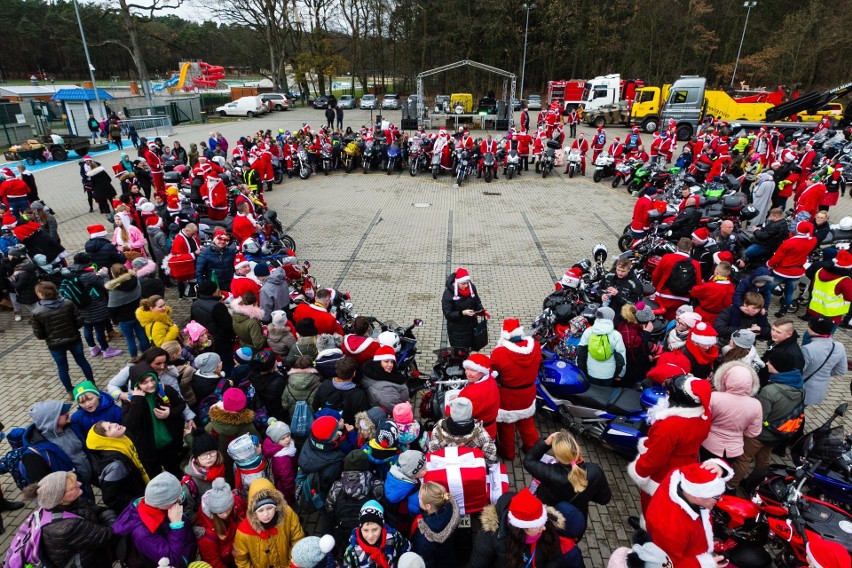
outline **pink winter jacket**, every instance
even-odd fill
[[[763,414],[761,404],[754,396],[759,391],[759,378],[751,367],[740,362],[734,361],[722,365],[715,373],[713,379],[714,391],[711,396],[710,405],[712,419],[710,432],[702,445],[706,450],[718,456],[733,458],[743,454],[743,437],[753,438],[761,434]]]
[[[284,447],[266,438],[262,444],[262,453],[267,459],[271,466],[275,487],[284,495],[285,499],[289,505],[295,506],[295,479],[298,466],[296,453],[290,456]]]

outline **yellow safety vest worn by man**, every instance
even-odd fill
[[[808,311],[809,315],[829,318],[835,323],[839,323],[849,311],[852,298],[852,278],[845,274],[852,269],[852,255],[847,251],[840,251],[834,262],[836,267],[824,268],[818,270],[813,280],[813,289]]]

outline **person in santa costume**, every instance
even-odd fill
[[[491,363],[488,356],[478,353],[474,353],[465,360],[463,365],[468,383],[460,392],[458,396],[469,399],[473,406],[473,418],[481,420],[486,431],[493,440],[497,440],[497,426],[496,422],[500,407],[500,391],[494,378],[495,374],[491,369]]]
[[[345,335],[341,347],[344,355],[353,358],[358,363],[359,368],[365,363],[372,360],[375,353],[379,346],[379,343],[371,337],[372,327],[369,318],[363,316],[359,316],[354,319],[352,326],[352,333]]]
[[[592,144],[593,154],[592,163],[594,164],[598,157],[603,151],[606,143],[606,134],[603,126],[599,126],[597,130],[592,139]]]
[[[164,172],[162,162],[156,153],[157,145],[153,142],[149,142],[146,150],[142,157],[149,166],[153,184],[157,192],[158,191],[165,191]]]
[[[251,209],[247,203],[243,202],[237,206],[237,215],[234,217],[232,225],[232,233],[238,244],[240,246],[249,238],[253,237],[257,230],[255,217],[251,214]]]
[[[714,269],[714,273],[710,281],[692,289],[690,294],[693,300],[697,300],[699,304],[694,310],[702,316],[702,321],[713,325],[719,313],[732,305],[735,288],[730,279],[732,268],[730,262],[720,262]]]
[[[581,132],[572,142],[570,149],[570,151],[579,151],[581,158],[580,166],[581,174],[585,176],[587,159],[586,156],[589,149],[588,141],[585,138],[584,133]],[[566,169],[564,173],[569,173],[568,168],[570,164],[566,164]]]
[[[195,260],[201,251],[201,245],[197,236],[198,230],[197,224],[190,223],[180,230],[173,240],[170,255],[173,256],[190,254]],[[194,297],[195,293],[195,282],[190,280],[179,280],[177,283],[179,298],[187,296]],[[169,207],[171,209],[172,200]],[[194,265],[192,272],[194,274]]]
[[[521,162],[523,171],[528,171],[529,167],[529,161],[530,145],[532,142],[532,138],[526,129],[522,129],[519,133],[514,136],[517,138],[517,147]]]
[[[211,169],[207,174],[205,180],[206,184],[205,189],[206,191],[205,200],[207,204],[207,215],[209,219],[216,221],[224,220],[228,214],[228,191],[222,179]]]
[[[690,362],[691,374],[702,379],[709,379],[716,367],[719,354],[718,343],[718,335],[715,329],[705,321],[699,321],[692,328],[681,351]],[[696,315],[701,315],[696,311]]]
[[[791,304],[798,280],[806,273],[804,267],[809,255],[817,245],[817,240],[813,235],[813,225],[805,220],[796,224],[796,234],[784,241],[766,264],[772,271],[774,277],[773,288],[780,284],[784,284],[784,294],[780,310],[775,313],[775,317],[783,317]]]
[[[497,372],[500,379],[499,385],[500,403],[497,418],[498,452],[503,459],[514,460],[515,454],[515,428],[520,436],[523,451],[527,452],[540,438],[533,419],[536,407],[536,381],[542,357],[540,344],[532,337],[524,335],[524,330],[518,319],[505,319],[503,325],[500,342],[491,355],[491,369]]]
[[[712,523],[710,513],[725,492],[725,482],[732,477],[733,471],[724,461],[715,459],[701,463],[685,464],[671,471],[662,482],[659,489],[651,500],[645,515],[646,528],[653,542],[668,555],[675,568],[722,568],[729,563],[723,556],[714,554]]]
[[[837,542],[828,541],[818,534],[807,530],[806,557],[808,561],[808,568],[848,568],[852,563],[852,558],[850,558],[850,554],[843,545]]]
[[[695,275],[695,287],[702,283],[700,278],[701,268],[698,262],[691,259],[690,254],[693,246],[691,238],[683,237],[677,242],[677,251],[663,256],[657,268],[652,275],[652,284],[657,291],[657,300],[661,307],[666,309],[665,317],[669,321],[675,319],[677,307],[690,302],[690,297],[676,294],[667,288],[668,281],[676,264],[686,261],[692,262]]]
[[[821,180],[819,175],[812,175],[809,184],[805,186],[799,194],[796,200],[795,211],[798,214],[803,212],[809,214],[809,219],[813,219],[818,211],[827,193],[827,187]]]
[[[470,350],[473,341],[474,329],[477,323],[477,315],[483,313],[484,309],[478,291],[471,281],[470,273],[465,268],[459,268],[447,278],[445,289],[442,298],[442,310],[447,323],[447,333],[450,346],[456,349]]]
[[[298,305],[293,314],[293,320],[296,325],[303,319],[309,318],[313,319],[319,335],[324,334],[335,334],[344,335],[341,325],[336,319],[328,310],[332,300],[332,292],[328,289],[322,288],[317,290],[315,297],[315,302],[310,304],[305,302]]]
[[[242,253],[237,253],[234,260],[234,275],[230,285],[230,292],[233,297],[240,297],[247,292],[254,292],[259,298],[260,292],[260,284],[254,279],[251,264]]]
[[[646,438],[640,439],[638,446],[639,455],[627,468],[628,475],[639,487],[643,516],[647,512],[651,499],[668,474],[676,468],[697,462],[701,445],[709,434],[711,423],[709,409],[711,386],[709,381],[685,374],[676,376],[665,381],[666,396],[648,411],[648,420],[651,425]]]
[[[274,170],[272,162],[272,153],[267,149],[265,148],[259,152],[259,156],[252,165],[251,168],[258,172],[262,186],[262,191],[272,191],[274,178]]]

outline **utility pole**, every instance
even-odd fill
[[[76,16],[78,23],[85,55],[89,71],[97,106],[104,118],[106,117],[106,113],[101,103],[96,82],[94,73],[95,69],[91,62],[81,18],[77,0],[73,0],[75,9]]]
[[[743,3],[743,7],[747,9],[747,14],[744,25],[742,36],[737,55],[730,85],[730,88],[733,88],[734,83],[742,48],[745,37],[751,9],[757,7],[757,1],[751,0],[753,1],[747,1]]]
[[[530,10],[534,9],[536,7],[534,3],[525,3],[521,6],[526,12],[523,54],[521,75],[520,90],[520,99],[522,100],[524,96],[525,72],[525,68],[527,47],[527,43],[529,19]],[[508,101],[508,104],[513,104],[513,101]]]

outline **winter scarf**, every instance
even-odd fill
[[[703,365],[712,364],[718,357],[718,347],[714,345],[706,351],[694,343],[691,337],[688,337],[686,341],[686,349],[691,354],[698,364]]]
[[[153,409],[159,406],[158,401],[157,390],[154,393],[146,394],[145,399],[152,417],[153,430],[154,438],[155,448],[159,450],[169,446],[174,441],[164,421],[157,418],[154,414]]]
[[[168,512],[151,506],[145,503],[144,497],[137,503],[137,510],[141,520],[150,533],[155,533],[165,520]]]
[[[360,527],[355,531],[356,541],[361,548],[379,568],[390,568],[386,557],[384,553],[384,548],[386,544],[387,536],[387,529],[383,526],[380,538],[376,546],[367,543],[362,537]]]
[[[224,464],[213,465],[212,467],[205,469],[196,463],[195,459],[191,459],[189,462],[189,466],[192,471],[194,477],[202,478],[206,481],[212,483],[213,480],[224,476],[225,472],[225,468]]]
[[[95,432],[94,428],[90,428],[86,440],[86,445],[90,450],[101,451],[116,451],[129,458],[139,472],[145,484],[149,484],[150,478],[143,465],[133,442],[126,436],[119,438],[113,438],[100,435]]]
[[[340,381],[332,380],[332,384],[335,389],[342,391],[347,391],[355,389],[357,385],[351,381]]]

